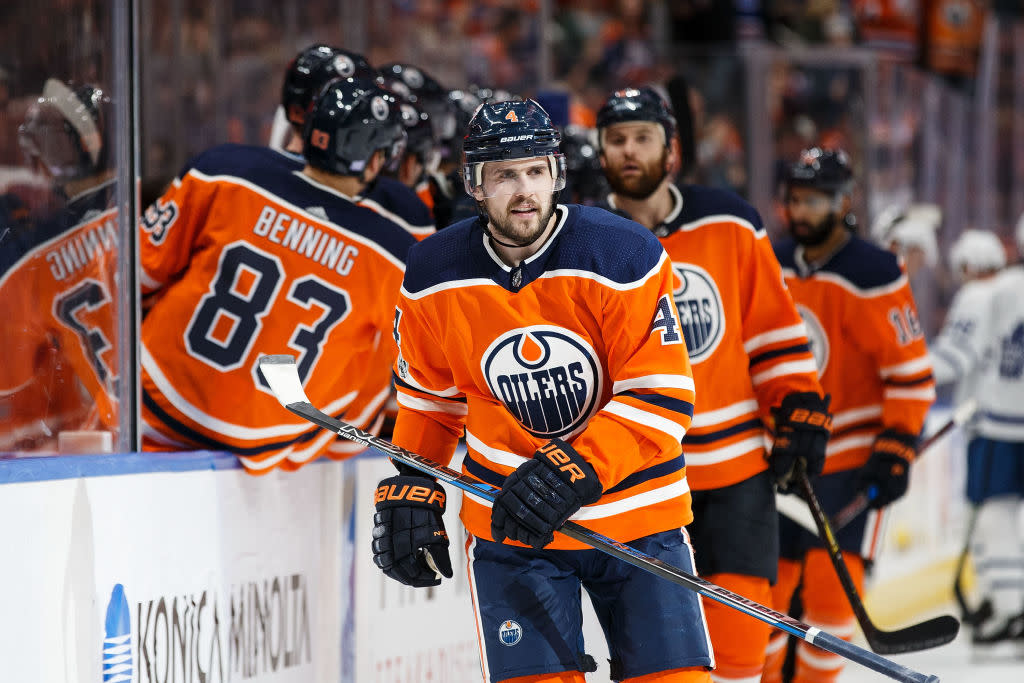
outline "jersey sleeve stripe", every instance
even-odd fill
[[[681,454],[672,459],[652,466],[636,472],[630,475],[614,486],[604,491],[604,495],[618,493],[648,481],[680,471],[685,467],[685,459]]]
[[[790,340],[807,338],[806,328],[803,322],[783,328],[778,328],[752,337],[744,342],[743,346],[748,355],[753,355],[756,350],[767,345]]]
[[[691,492],[686,478],[682,478],[663,487],[647,491],[609,503],[585,506],[569,518],[573,520],[582,521],[604,518],[632,511],[637,509],[683,496]]]
[[[755,450],[767,450],[768,443],[764,435],[760,434],[720,448],[701,452],[686,452],[687,466],[698,466],[711,465],[727,461]]]
[[[694,407],[691,402],[666,396],[659,394],[645,394],[629,391],[617,394],[617,397],[626,397],[641,401],[670,411],[686,415],[688,417],[692,418]]]
[[[423,386],[410,375],[403,379],[393,372],[393,379],[398,387],[407,389],[412,391],[416,391],[451,400],[465,402],[465,397],[459,395],[460,393],[456,386],[450,387],[443,390],[435,390],[429,389]]]
[[[694,392],[695,386],[692,377],[685,375],[670,375],[658,374],[626,379],[615,381],[612,388],[613,394],[619,394],[638,389],[679,389]]]
[[[925,354],[908,361],[880,368],[879,375],[884,379],[896,375],[911,375],[926,371],[931,371],[929,356]]]
[[[708,225],[725,223],[734,224],[744,228],[748,230],[756,236],[760,236],[766,234],[763,230],[759,231],[752,223],[738,216],[730,214],[716,214],[701,218],[701,219],[680,225],[679,230],[684,231],[692,231]],[[670,189],[674,186],[670,185]]]
[[[144,293],[147,293],[162,287],[164,283],[150,276],[143,267],[140,266],[139,271],[139,282]]]
[[[678,423],[650,412],[620,402],[613,399],[602,408],[602,412],[606,412],[631,421],[646,427],[655,429],[668,435],[680,443],[686,432],[685,427]]]
[[[842,452],[858,448],[866,448],[872,446],[876,435],[872,434],[854,435],[837,439],[830,439],[827,446],[826,455],[830,457]]]
[[[222,421],[209,415],[190,403],[176,391],[171,383],[164,375],[144,344],[140,343],[142,366],[164,397],[179,411],[186,417],[207,429],[230,438],[246,441],[251,441],[299,434],[307,431],[308,423],[284,424],[261,428],[251,428]],[[330,414],[340,414],[356,397],[358,392],[353,391],[332,402],[322,409]]]
[[[760,373],[754,374],[751,378],[752,384],[757,385],[778,377],[786,375],[806,373],[814,373],[816,378],[817,372],[817,365],[813,359],[807,359],[803,360],[787,362],[778,364]]]
[[[486,444],[467,429],[465,431],[467,447],[493,463],[507,467],[516,468],[528,460],[525,457],[512,453],[491,447]]]
[[[830,438],[834,439],[846,436],[853,433],[867,430],[875,433],[879,431],[883,428],[883,424],[880,418],[870,419],[839,428],[834,428],[831,434]]]
[[[718,430],[695,434],[692,428],[687,434],[683,442],[684,445],[701,445],[708,444],[737,435],[746,431],[755,430],[763,430],[764,426],[760,419],[755,418]]]
[[[351,418],[346,417],[346,421],[362,430],[367,422],[374,418],[390,395],[391,391],[390,387],[387,386],[371,399],[360,414]]]
[[[903,386],[903,387],[921,385],[930,383],[934,381],[934,377],[932,373],[928,373],[928,374],[918,378],[901,380],[891,379],[884,380],[884,384],[888,387]]]
[[[335,434],[329,431],[317,437],[309,447],[299,451],[290,448],[285,451],[287,463],[297,466],[301,466],[315,459],[323,452],[329,448],[329,444],[332,440],[337,441]]]
[[[404,392],[398,392],[397,397],[398,404],[411,409],[423,412],[441,412],[462,417],[468,415],[468,407],[466,404],[453,401],[432,401],[416,397]]]
[[[883,411],[881,404],[875,404],[847,410],[837,411],[833,416],[833,426],[835,430],[849,425],[858,422],[873,418],[881,418]]]
[[[809,344],[805,343],[801,343],[790,346],[763,352],[750,358],[750,364],[751,366],[786,355],[799,355],[811,353]]]
[[[691,429],[702,429],[727,422],[736,418],[758,413],[759,406],[756,400],[745,400],[711,411],[697,411],[692,421]]]
[[[898,399],[911,400],[934,401],[936,397],[936,392],[933,385],[926,388],[915,389],[893,388],[886,388],[883,393],[885,399]]]

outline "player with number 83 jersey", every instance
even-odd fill
[[[327,411],[371,432],[390,390],[388,369],[396,353],[391,334],[395,302],[404,271],[405,252],[416,241],[404,229],[371,210],[357,205],[352,198],[381,167],[403,132],[394,99],[371,83],[350,80],[330,83],[317,100],[306,127],[306,170],[289,171],[267,160],[269,148],[230,146],[215,147],[194,160],[143,217],[140,237],[143,293],[149,297],[141,335],[144,447],[155,450],[210,448],[235,452],[250,473],[263,473],[277,466],[290,471],[322,454],[343,456],[353,452],[352,445],[283,412],[256,368],[259,355],[286,350],[294,355],[309,397],[328,405]]]

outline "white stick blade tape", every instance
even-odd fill
[[[286,355],[270,355],[262,356],[259,360],[259,367],[276,398],[284,406],[294,403],[309,402],[299,379],[294,357]]]

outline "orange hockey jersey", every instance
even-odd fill
[[[394,308],[404,270],[405,255],[415,240],[403,228],[300,173],[266,161],[272,149],[222,145],[199,156],[144,215],[140,240],[143,291],[154,299],[142,325],[142,381],[146,447],[155,449],[214,448],[235,452],[249,472],[262,473],[276,466],[292,470],[324,453],[336,437],[281,409],[256,369],[260,354],[293,352],[308,395],[330,413],[364,428],[372,425],[387,395],[390,378],[386,372],[373,373],[374,364],[389,368],[397,352],[391,337]],[[346,443],[339,443],[339,456],[355,451]]]
[[[751,477],[767,468],[767,440],[765,421],[770,419],[770,408],[779,406],[783,397],[794,392],[823,393],[801,319],[781,277],[780,268],[756,210],[732,193],[718,189],[686,185],[680,188],[669,185],[676,204],[666,220],[654,229],[673,262],[674,280],[673,293],[688,348],[698,397],[692,425],[683,442],[688,478],[694,491],[728,486]]]
[[[509,268],[494,254],[476,218],[460,221],[413,247],[395,319],[395,334],[400,351],[396,367],[399,409],[393,442],[448,466],[464,428],[467,450],[461,471],[495,486],[553,436],[567,440],[594,467],[605,491],[601,500],[580,510],[573,518],[600,533],[625,541],[690,523],[690,496],[680,444],[693,412],[694,387],[679,319],[672,299],[673,279],[670,261],[655,237],[639,225],[600,209],[569,205],[557,207],[557,229],[540,251],[515,268]],[[466,495],[460,516],[471,534],[489,540],[490,506]],[[579,543],[556,533],[552,548],[583,548]]]
[[[824,473],[853,469],[866,463],[875,437],[883,429],[888,428],[919,435],[928,409],[936,397],[930,361],[906,275],[894,255],[857,237],[853,237],[818,270],[810,269],[802,258],[802,249],[789,239],[778,245],[777,254],[792,295],[805,322],[823,388],[832,395],[833,431],[828,446]]]
[[[57,431],[68,429],[116,429],[118,425],[118,369],[117,318],[118,228],[117,209],[112,207],[113,179],[73,199],[53,217],[32,228],[31,235],[8,236],[3,247],[10,260],[0,267],[0,315],[4,321],[0,333],[6,359],[0,363],[0,412],[5,427],[0,449],[27,444],[53,446]]]

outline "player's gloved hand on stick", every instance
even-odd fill
[[[437,586],[441,583],[441,575],[449,579],[453,575],[449,549],[449,542],[442,516],[446,505],[445,491],[439,483],[409,467],[398,465],[401,474],[381,480],[375,492],[375,509],[372,547],[375,563],[388,576],[404,584],[415,587]]]
[[[505,479],[502,490],[496,497],[492,508],[491,534],[495,542],[501,542],[506,538],[518,541],[539,549],[552,542],[554,531],[584,505],[596,502],[602,495],[602,486],[592,466],[567,443],[559,439],[553,439],[533,453],[533,458],[522,464]]]
[[[918,440],[916,436],[891,429],[886,429],[875,439],[869,459],[861,470],[858,481],[859,491],[866,493],[869,500],[869,507],[876,509],[888,505],[904,495],[908,486],[910,465],[916,456]]]
[[[769,463],[778,491],[785,493],[790,493],[796,463],[802,459],[807,476],[815,476],[821,473],[825,462],[827,442],[831,431],[832,417],[829,412],[830,396],[822,397],[813,392],[796,392],[784,397],[779,407],[772,409],[775,422],[775,439],[769,458]]]

